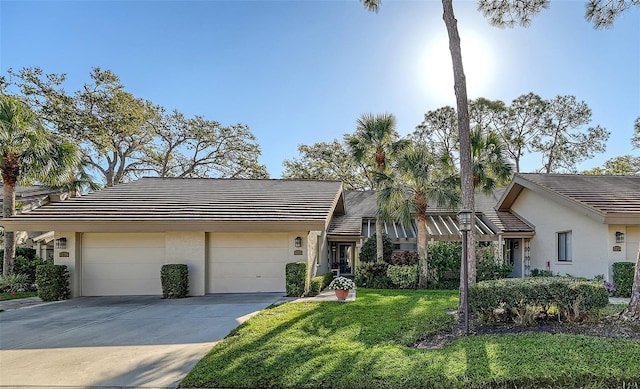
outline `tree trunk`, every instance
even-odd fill
[[[383,234],[382,221],[380,217],[376,217],[376,225],[375,223],[376,229],[376,260],[378,261],[382,261],[383,259]]]
[[[443,8],[443,19],[447,29],[449,40],[449,47],[451,54],[454,77],[454,88],[456,97],[460,146],[460,163],[462,198],[462,207],[471,211],[475,216],[473,173],[472,167],[469,116],[468,109],[468,101],[465,76],[463,67],[459,34],[453,8],[452,0],[442,0]],[[472,227],[468,237],[467,247],[468,257],[468,276],[469,284],[475,283],[476,269],[475,262],[475,217],[472,217]],[[461,295],[460,307],[464,306],[466,296]],[[461,266],[461,284],[463,281],[463,270]]]
[[[638,254],[637,254],[634,280],[632,288],[631,299],[628,308],[622,313],[623,317],[627,319],[636,321],[640,321],[640,246],[639,244]]]
[[[15,193],[16,177],[12,176],[10,167],[7,167],[3,175],[3,194],[4,198],[3,205],[3,218],[7,218],[15,214]],[[15,242],[15,232],[10,232],[5,230],[4,235],[3,275],[5,276],[14,274],[14,261],[16,245]]]
[[[428,285],[429,267],[428,261],[427,242],[427,233],[425,223],[425,217],[423,213],[418,216],[418,229],[417,244],[419,259],[419,283],[418,287],[421,289],[427,289]]]

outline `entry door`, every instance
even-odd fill
[[[340,274],[347,274],[351,275],[354,274],[354,252],[355,246],[352,244],[344,244],[342,243],[338,245],[339,264],[340,268]]]
[[[507,258],[509,265],[513,266],[513,270],[509,276],[509,277],[514,278],[520,278],[523,276],[522,267],[522,259],[521,250],[520,246],[522,243],[520,239],[506,239],[507,253],[506,259]]]

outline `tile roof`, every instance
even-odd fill
[[[38,185],[34,185],[30,186],[18,186],[15,188],[16,200],[18,211],[27,211],[43,205],[50,201],[50,195],[60,195],[60,191],[50,189],[46,187]],[[4,200],[3,185],[0,182],[0,208],[2,205]]]
[[[128,183],[122,184],[83,196],[51,204],[28,213],[10,218],[10,222],[41,221],[49,222],[62,221],[76,222],[108,221],[221,222],[225,221],[244,222],[276,222],[327,221],[335,208],[337,214],[343,213],[342,184],[337,181],[287,180],[202,179],[186,178],[167,178],[147,177]]]
[[[499,210],[509,210],[520,194],[525,188],[576,211],[584,214],[601,223],[612,224],[640,224],[640,176],[631,176],[559,174],[548,174],[518,173],[514,178],[498,204]]]

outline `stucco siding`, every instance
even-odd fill
[[[206,256],[205,232],[167,232],[165,235],[165,264],[173,263],[184,264],[188,265],[189,275],[189,294],[192,296],[200,296],[205,294],[206,262],[205,260]]]
[[[637,258],[638,252],[640,248],[640,226],[634,226],[632,227],[627,227],[626,240],[626,248],[625,257],[627,261],[635,262]]]
[[[535,236],[531,241],[531,261],[530,265],[531,269],[545,269],[548,263],[553,274],[581,276],[590,278],[600,274],[607,276],[609,272],[609,257],[608,253],[609,233],[608,226],[597,222],[584,214],[563,206],[525,188],[510,208],[515,212],[530,222],[535,226]],[[557,233],[571,231],[571,262],[558,261],[557,248]]]

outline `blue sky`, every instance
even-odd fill
[[[261,160],[275,179],[281,175],[283,160],[298,157],[297,145],[334,140],[354,131],[357,118],[364,113],[395,113],[400,134],[411,133],[427,111],[455,103],[450,73],[446,34],[440,1],[384,1],[378,14],[367,12],[358,1],[58,1],[0,0],[0,71],[38,65],[45,71],[68,74],[67,91],[77,90],[88,78],[93,66],[111,70],[119,75],[128,92],[190,116],[199,115],[226,125],[240,122],[249,125],[262,149]],[[640,153],[630,147],[634,119],[640,115],[640,9],[636,7],[622,16],[611,30],[595,30],[584,19],[584,1],[551,1],[551,7],[535,18],[530,28],[500,29],[490,26],[476,9],[476,2],[453,0],[462,40],[470,98],[484,97],[509,101],[530,91],[548,99],[561,95],[574,95],[593,109],[592,125],[599,124],[612,132],[606,153],[582,164],[580,170],[598,166],[612,156]],[[524,172],[541,166],[538,158],[525,161]]]

